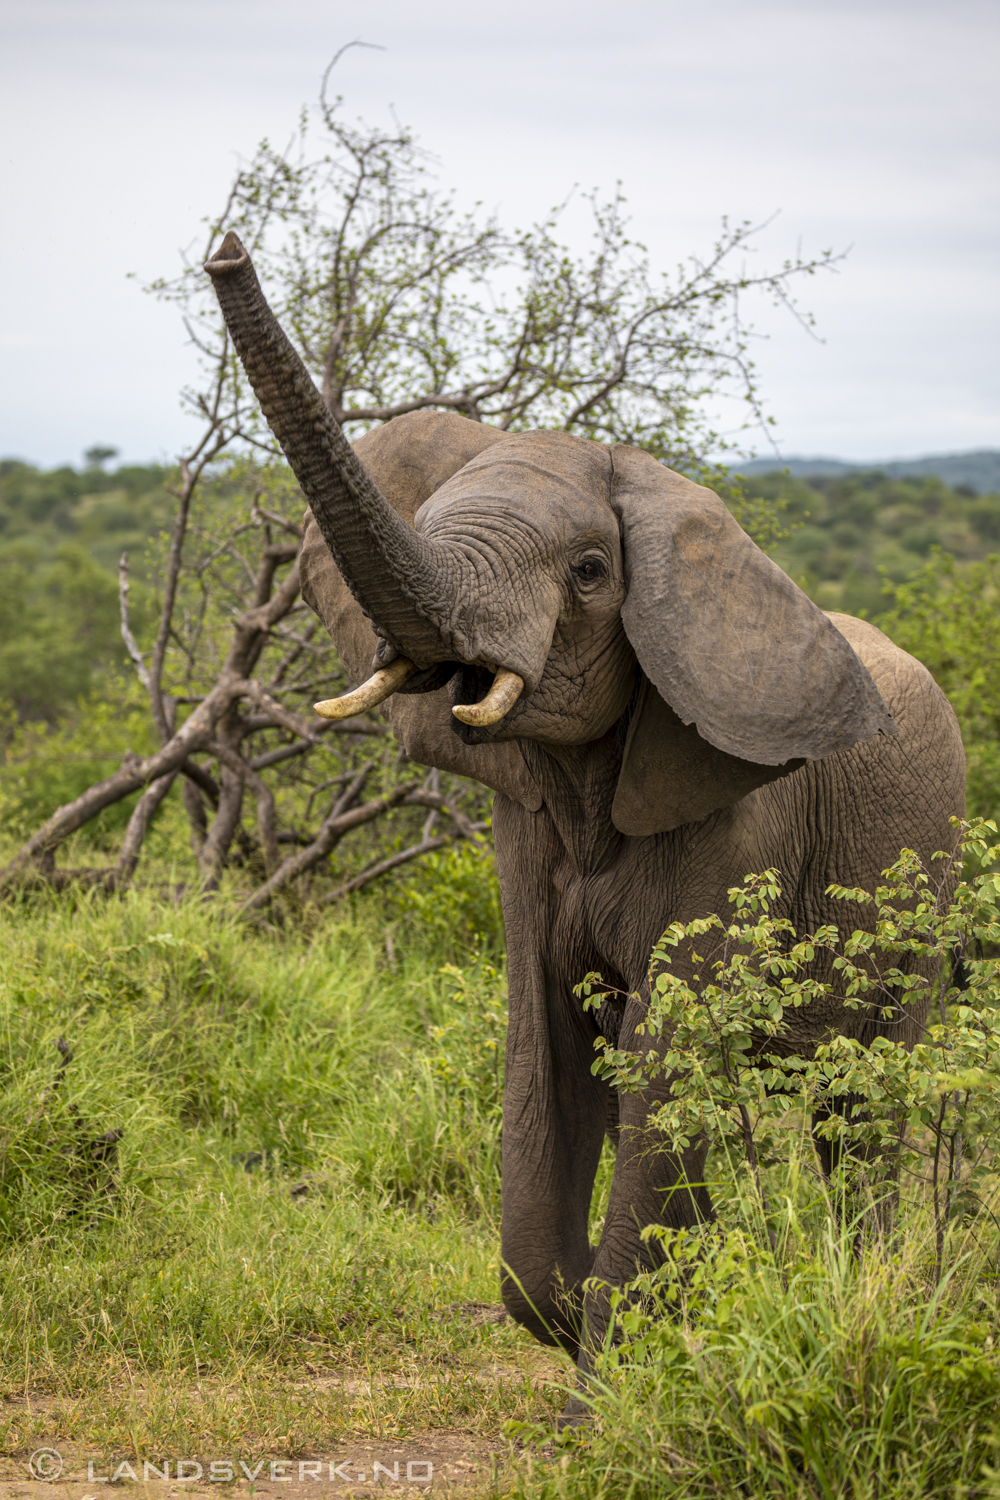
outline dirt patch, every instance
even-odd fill
[[[210,1497],[266,1495],[298,1500],[327,1494],[371,1496],[377,1492],[399,1495],[454,1491],[485,1492],[494,1487],[509,1466],[511,1448],[503,1441],[456,1429],[430,1432],[395,1440],[348,1440],[334,1452],[304,1454],[293,1459],[278,1457],[235,1458],[230,1454],[139,1461],[133,1457],[99,1462],[80,1452],[39,1449],[31,1456],[0,1459],[0,1500],[100,1500],[112,1491],[139,1500],[177,1500],[187,1495],[206,1500]]]

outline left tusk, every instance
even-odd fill
[[[321,701],[313,705],[315,713],[328,720],[340,720],[355,716],[379,704],[398,690],[418,669],[412,661],[404,657],[399,657],[387,667],[380,670],[354,690],[334,699]]]
[[[455,706],[452,710],[454,716],[462,722],[473,727],[484,727],[496,724],[507,714],[517,701],[524,689],[524,680],[514,672],[502,668],[497,671],[493,684],[485,698],[479,703]]]

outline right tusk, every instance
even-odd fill
[[[328,720],[340,720],[355,716],[379,704],[398,690],[418,669],[410,659],[400,656],[386,668],[380,670],[354,690],[334,699],[321,701],[313,705],[315,713]]]
[[[454,706],[452,710],[454,716],[462,722],[473,727],[486,727],[497,723],[507,714],[517,701],[524,689],[524,680],[514,672],[501,668],[496,674],[493,684],[485,698],[478,703]]]

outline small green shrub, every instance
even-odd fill
[[[653,1078],[667,1078],[666,1097],[651,1117],[670,1151],[682,1151],[699,1138],[708,1142],[722,1212],[728,1199],[742,1215],[741,1175],[749,1175],[765,1222],[770,1214],[766,1166],[784,1161],[795,1137],[789,1121],[814,1116],[818,1135],[835,1143],[840,1163],[836,1179],[844,1192],[878,1198],[885,1170],[896,1161],[923,1192],[927,1175],[940,1255],[949,1222],[997,1190],[992,1144],[1000,1135],[1000,960],[972,957],[1000,942],[1000,846],[989,845],[997,825],[984,821],[959,828],[955,850],[934,856],[942,865],[932,876],[913,851],[904,850],[875,893],[831,885],[828,894],[865,912],[869,926],[844,938],[832,924],[800,937],[788,920],[770,915],[781,890],[775,870],[752,876],[728,894],[735,910],[728,922],[717,916],[668,926],[651,954],[650,1003],[640,1030],[652,1043],[644,1053],[610,1047],[601,1041],[594,1071],[622,1090],[639,1091]],[[920,996],[933,1005],[921,1038],[911,1050],[890,1036],[878,1035],[867,1047],[851,1036],[836,1035],[804,1057],[791,1050],[790,1016],[826,996],[891,1028],[906,1019],[907,1006]],[[697,968],[690,982],[672,971],[671,954],[684,944]],[[805,972],[822,949],[832,954],[833,981],[818,981]],[[601,1005],[600,976],[592,974],[577,988],[589,1008]],[[964,855],[968,872],[949,901],[949,873]],[[913,971],[915,959],[932,978]]]
[[[7,838],[20,840],[31,835],[56,808],[71,801],[118,769],[127,750],[142,756],[155,749],[155,736],[145,695],[138,682],[105,675],[100,691],[88,696],[74,695],[63,722],[54,728],[38,722],[19,725],[9,704],[0,718],[0,820]],[[87,842],[96,849],[116,848],[139,794],[106,808],[86,829]]]
[[[497,958],[504,950],[503,917],[492,842],[461,842],[426,857],[416,866],[408,866],[390,897],[408,930],[422,932],[424,941],[431,941],[451,959],[460,961],[462,955],[479,948]]]
[[[995,1352],[1000,1312],[992,1279],[977,1289],[973,1283],[990,1265],[974,1252],[937,1290],[928,1286],[922,1262],[928,1247],[917,1237],[900,1252],[874,1251],[857,1258],[852,1226],[838,1227],[825,1215],[806,1227],[791,1210],[776,1255],[746,1228],[688,1234],[656,1231],[666,1256],[659,1270],[639,1279],[617,1305],[621,1343],[600,1358],[593,1394],[595,1428],[581,1440],[567,1434],[561,1466],[536,1466],[518,1492],[547,1500],[717,1500],[735,1495],[753,1500],[916,1500],[920,1497],[993,1495],[985,1470],[996,1458],[1000,1417],[1000,1369]],[[787,1201],[802,1200],[807,1174],[800,1172]]]
[[[750,877],[730,894],[733,913],[667,928],[651,957],[645,1051],[599,1045],[594,1070],[624,1090],[642,1089],[654,1076],[667,1081],[653,1119],[672,1152],[703,1139],[717,1219],[688,1231],[647,1227],[656,1266],[612,1295],[613,1327],[589,1391],[595,1423],[575,1457],[573,1435],[558,1469],[533,1470],[522,1492],[553,1499],[740,1496],[840,1500],[996,1494],[990,1475],[1000,1441],[998,1244],[996,1142],[1000,1135],[1000,960],[986,956],[1000,940],[1000,881],[995,823],[968,826],[932,873],[905,850],[874,893],[831,886],[830,895],[860,905],[868,928],[845,937],[832,925],[803,937],[771,912],[780,892],[776,872]],[[805,1057],[790,1052],[790,1016],[832,993],[847,1007],[892,1022],[928,990],[932,1013],[913,1051],[882,1036],[868,1046],[837,1036]],[[809,1134],[809,1119],[841,1148],[840,1163],[829,1182],[820,1178]],[[819,983],[804,972],[821,948],[832,954],[833,981]],[[671,958],[682,943],[696,954],[691,982],[673,972]],[[598,975],[578,987],[588,1007],[602,1002]],[[898,1206],[886,1173],[894,1163],[903,1171]],[[954,956],[964,949],[963,989],[955,987]],[[952,899],[950,873],[963,856],[966,868]],[[910,972],[915,957],[931,979]]]

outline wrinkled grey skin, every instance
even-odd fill
[[[312,506],[301,562],[303,594],[327,626],[356,681],[372,670],[375,622],[379,664],[402,651],[422,670],[386,707],[395,733],[415,761],[472,776],[495,789],[494,832],[509,951],[510,1003],[503,1132],[503,1297],[510,1312],[539,1338],[582,1357],[607,1328],[607,1293],[583,1283],[621,1284],[655,1253],[639,1236],[647,1222],[687,1225],[712,1213],[704,1187],[669,1192],[682,1174],[699,1184],[703,1157],[696,1148],[682,1161],[654,1150],[645,1122],[661,1088],[619,1099],[591,1073],[598,1024],[573,995],[573,985],[592,969],[632,998],[601,1024],[638,1048],[650,951],[667,923],[727,910],[727,891],[748,873],[775,866],[782,874],[781,911],[803,932],[825,922],[860,926],[860,913],[824,895],[830,883],[871,888],[905,845],[926,857],[954,843],[949,818],[964,811],[964,756],[953,712],[925,669],[868,623],[820,612],[748,539],[715,496],[636,451],[549,432],[506,435],[454,415],[425,413],[398,418],[348,448],[263,302],[244,251],[231,235],[208,267],[249,377]],[[803,1053],[836,1031],[869,1041],[883,1030],[912,1043],[922,1014],[900,1024],[874,1020],[832,999],[795,1015],[790,1046]],[[525,694],[497,726],[476,730],[457,723],[450,705],[480,700],[501,666],[525,678]],[[588,1240],[588,1209],[604,1133],[619,1141],[605,1228],[596,1248]],[[674,971],[690,971],[681,951]]]

